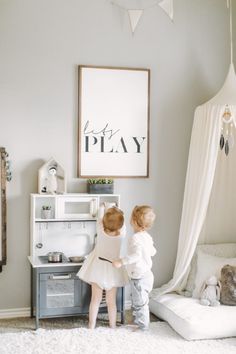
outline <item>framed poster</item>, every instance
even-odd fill
[[[87,178],[94,177],[149,177],[149,111],[150,69],[105,67],[79,66],[79,127],[78,158],[78,176]]]

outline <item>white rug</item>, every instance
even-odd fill
[[[90,330],[83,328],[55,330],[39,329],[36,331],[32,331],[16,333],[4,333],[0,335],[0,354],[83,354],[142,354],[236,354],[236,338],[196,341],[186,341],[177,334],[164,322],[151,323],[150,331],[146,332],[133,332],[129,329],[121,327],[114,330],[104,327],[100,327],[94,330]]]

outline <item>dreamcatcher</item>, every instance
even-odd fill
[[[226,156],[228,156],[230,149],[232,149],[234,145],[235,141],[234,136],[234,123],[233,116],[228,106],[229,105],[226,105],[225,110],[222,116],[222,125],[221,130],[220,145],[220,149],[224,151]]]

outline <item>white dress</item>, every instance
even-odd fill
[[[102,289],[108,290],[114,287],[121,287],[128,283],[128,276],[126,271],[124,267],[118,268],[113,267],[111,263],[100,259],[97,257],[101,257],[111,261],[119,259],[120,257],[121,246],[125,236],[125,226],[121,230],[121,234],[118,236],[110,236],[105,233],[103,227],[102,222],[98,220],[97,227],[97,242],[93,251],[92,251],[84,262],[81,268],[77,274],[80,279],[90,284],[95,283]]]

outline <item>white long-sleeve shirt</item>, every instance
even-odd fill
[[[156,254],[156,250],[153,244],[152,237],[145,231],[140,231],[131,236],[128,242],[128,255],[122,259],[123,265],[126,265],[127,271],[130,278],[138,279],[142,277],[145,273],[151,270],[152,266],[152,261],[151,257]]]

